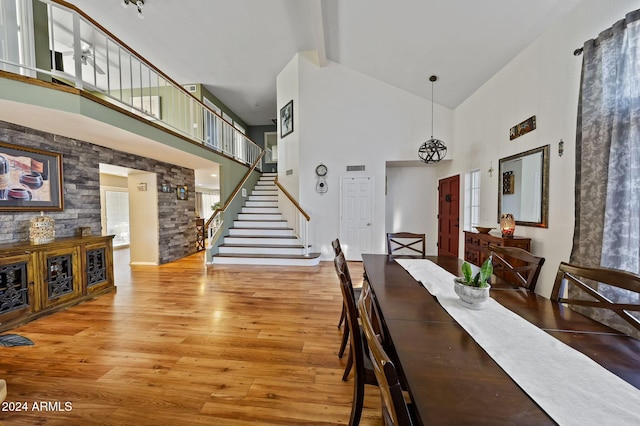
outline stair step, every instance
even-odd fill
[[[245,204],[246,207],[278,207],[278,205],[277,201],[247,201]]]
[[[294,236],[294,230],[290,228],[285,228],[281,227],[277,228],[257,228],[248,227],[244,228],[229,228],[229,236],[239,237],[240,236],[249,236],[254,237],[258,236],[281,237],[290,237]]]
[[[277,202],[278,200],[278,196],[276,195],[249,195],[248,200],[251,201],[266,201]]]
[[[310,253],[309,256],[299,255],[243,255],[217,254],[212,257],[212,264],[230,264],[265,265],[288,266],[315,266],[319,264],[320,257],[320,253]]]
[[[270,244],[251,244],[233,243],[229,243],[225,242],[218,247],[242,248],[296,248],[294,249],[304,248],[303,244],[290,244],[286,245]],[[294,242],[298,242],[295,239]]]
[[[242,209],[241,213],[246,214],[280,214],[279,210],[277,207],[253,206],[243,206]]]
[[[258,221],[246,220],[235,220],[232,225],[237,228],[277,228],[286,229],[288,225],[286,221],[282,220],[262,220]]]
[[[265,254],[272,255],[304,255],[304,247],[300,245],[287,246],[277,245],[255,245],[233,244],[229,244],[225,243],[219,246],[219,253],[222,254],[256,255],[261,255]]]
[[[292,235],[283,236],[275,235],[231,235],[224,237],[224,244],[251,245],[264,245],[283,246],[287,246],[299,244],[298,238]]]
[[[250,221],[282,221],[282,214],[280,213],[269,214],[269,213],[265,214],[257,213],[239,213],[237,219],[237,220]]]

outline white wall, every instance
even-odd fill
[[[477,168],[482,169],[481,208],[481,224],[497,224],[497,202],[498,172],[491,179],[487,171],[491,160],[497,170],[498,159],[547,144],[551,144],[550,175],[549,229],[517,226],[516,235],[532,237],[532,252],[547,259],[538,283],[537,292],[549,297],[559,262],[568,260],[572,243],[574,220],[575,131],[582,57],[574,57],[572,52],[586,41],[624,17],[627,12],[640,8],[640,0],[624,0],[610,1],[586,0],[575,8],[565,19],[551,27],[547,32],[499,72],[454,111],[454,136],[457,157],[448,167],[448,173],[460,173]],[[537,129],[512,141],[509,140],[509,128],[533,115],[537,117]],[[562,139],[565,143],[564,156],[558,156],[558,142]]]
[[[301,120],[298,78],[299,70],[299,58],[297,54],[280,73],[277,77],[277,110],[279,115],[280,109],[293,99],[293,132],[281,138],[280,118],[278,115],[278,124],[277,128],[278,142],[278,178],[280,182],[294,198],[299,198],[299,143],[301,131]],[[293,171],[292,175],[286,175],[287,170]]]
[[[142,264],[157,265],[159,262],[159,243],[158,202],[157,198],[158,194],[156,174],[147,172],[132,172],[128,176],[130,233],[130,264]],[[147,187],[146,191],[139,190],[138,185],[145,182]]]
[[[325,260],[332,259],[331,240],[339,237],[340,223],[340,176],[370,176],[374,178],[373,252],[385,253],[385,177],[387,161],[416,160],[418,146],[431,135],[431,102],[333,62],[321,68],[316,65],[313,53],[302,52],[278,75],[278,109],[291,99],[295,82],[294,69],[297,65],[298,102],[294,101],[294,133],[283,140],[286,145],[292,135],[299,144],[298,160],[299,176],[298,198],[302,207],[313,216],[310,224],[312,251],[321,251]],[[434,115],[436,137],[448,143],[452,138],[452,111],[436,104]],[[316,180],[315,167],[322,162],[328,167],[327,181],[328,193],[320,194],[315,191]],[[279,151],[279,174],[290,168],[294,161],[284,157]],[[365,172],[346,172],[346,165],[365,165]],[[406,225],[412,228],[423,227],[429,213],[425,211],[419,223]],[[435,235],[435,229],[427,229],[428,234]],[[429,81],[425,75],[425,85]]]
[[[387,193],[385,201],[386,215],[386,232],[410,232],[426,234],[426,251],[428,255],[437,255],[437,218],[432,212],[437,209],[438,196],[436,167],[404,167],[388,166],[386,170],[387,180]]]
[[[574,218],[575,128],[581,64],[581,57],[574,57],[572,52],[631,11],[640,8],[640,0],[618,0],[614,1],[585,0],[559,22],[554,25],[464,102],[453,112],[436,105],[434,136],[447,142],[451,161],[445,161],[435,166],[434,186],[438,179],[476,169],[481,169],[481,224],[497,225],[498,159],[548,144],[551,145],[550,178],[549,229],[518,226],[515,234],[532,238],[532,252],[547,259],[536,290],[542,295],[549,296],[559,262],[568,260],[572,243]],[[339,177],[346,175],[345,165],[364,164],[367,172],[357,173],[375,178],[374,252],[384,252],[385,214],[384,192],[386,161],[415,160],[418,145],[430,135],[430,102],[335,63],[318,68],[306,53],[296,55],[299,94],[295,133],[299,146],[299,200],[312,214],[313,252],[321,249],[325,260],[331,259],[330,241],[339,235]],[[509,128],[533,115],[537,118],[537,129],[512,141],[509,140]],[[418,203],[406,226],[424,226],[419,218],[437,215],[437,205]],[[328,166],[329,193],[322,195],[316,193],[314,169],[321,162]],[[296,74],[290,64],[278,78],[278,109],[290,100],[281,98],[281,90],[286,89]],[[564,157],[557,154],[558,141],[565,141]],[[427,227],[426,234],[436,236],[436,229]],[[394,172],[393,181],[400,179],[401,172]],[[409,209],[414,205],[412,197],[406,201]],[[489,176],[490,161],[496,170]],[[462,256],[463,237],[461,233],[460,244]],[[409,192],[401,198],[413,196]]]

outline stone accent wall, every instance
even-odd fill
[[[122,152],[77,140],[36,130],[22,126],[0,121],[0,140],[11,144],[62,153],[63,159],[64,199],[64,212],[44,212],[55,220],[56,237],[76,236],[78,227],[90,227],[94,235],[101,235],[101,216],[99,170],[99,163],[115,165],[157,174],[158,188],[165,182],[170,183],[174,188],[176,184],[189,186],[189,200],[178,200],[175,193],[163,193],[158,189],[159,234],[159,263],[166,263],[195,253],[195,176],[193,170]],[[20,212],[0,211],[0,243],[29,240],[29,220],[40,213],[37,212]]]

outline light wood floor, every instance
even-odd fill
[[[322,262],[319,267],[204,266],[202,253],[159,267],[128,266],[116,250],[116,292],[40,319],[10,331],[32,339],[36,346],[0,348],[0,377],[7,380],[8,395],[0,413],[2,425],[192,425],[299,424],[348,424],[354,380],[341,382],[346,355],[341,360],[336,357],[342,332],[336,327],[341,307],[341,297],[333,262]],[[367,386],[362,425],[380,425],[380,399],[377,387]],[[361,263],[350,263],[352,277],[362,277]]]

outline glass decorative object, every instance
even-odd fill
[[[513,215],[509,213],[502,213],[500,220],[500,229],[503,237],[509,238],[513,238],[515,230],[515,220]]]
[[[31,219],[30,224],[29,232],[30,238],[31,243],[38,244],[48,243],[55,240],[55,222],[53,218],[41,215]]]

